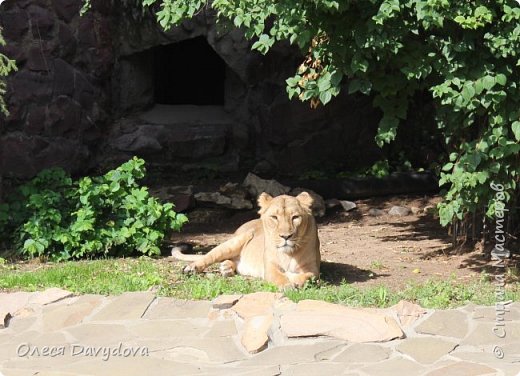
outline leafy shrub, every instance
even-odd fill
[[[0,209],[0,230],[3,234],[12,233],[9,241],[28,257],[47,257],[56,261],[108,255],[115,256],[131,255],[135,254],[156,255],[160,253],[159,247],[166,233],[171,230],[179,230],[187,220],[186,215],[174,213],[172,203],[162,204],[149,195],[147,188],[139,186],[138,181],[145,176],[144,160],[135,158],[100,177],[84,177],[75,182],[62,169],[51,169],[43,171],[30,182],[20,187],[16,193]]]

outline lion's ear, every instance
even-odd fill
[[[272,196],[264,192],[260,194],[257,201],[260,208],[259,212],[257,213],[262,214],[267,210],[267,209],[271,202],[273,198]]]
[[[300,204],[305,208],[310,209],[312,205],[314,202],[314,200],[311,195],[307,192],[303,192],[296,196],[296,197]]]

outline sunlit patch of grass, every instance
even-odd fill
[[[240,276],[236,276],[229,278],[224,277],[214,274],[184,276],[178,279],[174,284],[163,287],[160,292],[161,295],[170,296],[185,299],[212,299],[223,294],[246,294],[261,291],[266,291],[277,292],[277,287],[264,281],[257,279],[252,279]]]
[[[140,259],[114,259],[68,262],[53,264],[45,264],[33,270],[25,270],[9,269],[0,271],[0,289],[34,291],[54,287],[59,287],[80,294],[90,293],[101,294],[120,294],[126,291],[141,291],[160,284],[163,279],[159,272],[158,266],[151,259],[144,258]]]
[[[187,299],[212,299],[221,294],[245,294],[260,291],[278,291],[276,286],[261,280],[239,276],[228,278],[222,277],[213,269],[202,275],[182,275],[180,263],[143,257],[138,259],[110,259],[90,261],[69,262],[56,264],[47,263],[30,269],[17,267],[14,263],[0,266],[0,289],[9,291],[20,290],[33,291],[53,287],[60,287],[78,294],[93,293],[114,295],[129,291],[144,291],[153,288],[159,295]],[[309,282],[302,289],[285,291],[285,296],[294,301],[312,299],[358,307],[388,307],[403,299],[414,302],[426,308],[447,308],[461,306],[471,302],[486,305],[492,305],[496,302],[495,287],[492,280],[484,276],[480,279],[462,283],[454,278],[446,280],[429,280],[423,283],[411,282],[404,289],[392,290],[383,285],[366,287],[360,287],[344,282],[336,285],[325,282],[318,283]],[[520,285],[517,281],[508,284],[505,298],[520,302]]]

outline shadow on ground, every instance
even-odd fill
[[[378,274],[370,270],[362,269],[352,265],[341,263],[323,261],[321,264],[321,278],[322,280],[331,284],[338,285],[343,281],[349,283],[358,282],[362,282],[384,276],[384,274]]]

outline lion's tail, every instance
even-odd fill
[[[203,257],[202,255],[186,254],[182,253],[184,252],[192,250],[192,246],[188,244],[179,244],[172,247],[171,254],[172,257],[178,260],[190,262],[193,262],[198,260]]]

